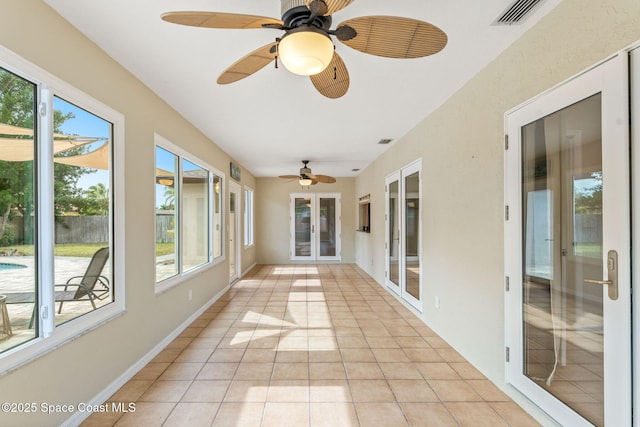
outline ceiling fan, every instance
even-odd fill
[[[198,11],[175,11],[162,14],[161,18],[168,22],[197,27],[229,29],[242,29],[263,28],[280,30],[286,32],[273,42],[259,48],[240,59],[225,70],[217,80],[217,84],[229,84],[250,76],[275,60],[277,69],[279,59],[290,72],[301,75],[309,76],[316,89],[327,98],[338,98],[346,94],[350,81],[347,68],[335,49],[331,36],[353,49],[373,55],[392,58],[417,58],[439,53],[447,43],[447,35],[436,26],[416,19],[392,16],[367,16],[350,19],[340,24],[332,31],[332,15],[350,5],[355,0],[281,0],[282,19],[241,14]]]
[[[320,182],[329,184],[334,183],[337,181],[334,177],[325,175],[318,175],[312,174],[311,170],[308,166],[309,160],[302,160],[303,166],[300,170],[298,175],[282,175],[278,177],[280,178],[290,180],[297,180],[301,186],[307,186],[314,185]]]

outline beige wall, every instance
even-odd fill
[[[126,179],[125,210],[126,256],[126,313],[113,320],[10,373],[0,376],[0,402],[73,403],[88,402],[139,360],[228,284],[228,267],[226,262],[200,272],[183,283],[160,295],[155,295],[154,222],[154,131],[225,173],[228,180],[230,158],[140,82],[39,0],[3,0],[0,15],[0,44],[121,113],[125,116],[125,158],[124,171]],[[0,414],[0,424],[27,426],[59,425],[70,415],[39,413],[8,418],[7,414]],[[248,171],[242,169],[242,182],[255,187],[255,180]],[[243,253],[243,265],[252,263],[255,258],[254,249]],[[193,291],[193,301],[188,300],[188,290]]]
[[[278,178],[257,178],[256,199],[256,224],[257,232],[256,236],[258,259],[258,264],[272,263],[279,264],[291,262],[289,253],[290,247],[289,237],[290,233],[290,194],[306,192],[319,193],[341,193],[341,226],[342,236],[341,241],[342,263],[355,263],[355,237],[357,225],[357,197],[354,191],[355,178],[338,178],[336,183],[330,184],[319,183],[308,190],[303,190],[297,182],[288,182]]]
[[[357,236],[356,251],[358,264],[383,284],[384,276],[384,176],[421,157],[423,174],[422,253],[424,320],[498,385],[504,386],[503,221],[503,139],[504,112],[640,39],[640,3],[636,0],[565,0],[538,24],[490,64],[436,111],[425,119],[359,175],[356,181],[356,194],[371,193],[372,220],[371,235]],[[434,308],[434,296],[440,296],[441,309]]]

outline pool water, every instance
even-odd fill
[[[0,261],[0,270],[5,270],[18,269],[27,268],[27,266],[25,265],[10,263],[1,263]]]

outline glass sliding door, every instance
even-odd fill
[[[291,260],[340,260],[340,195],[333,193],[300,193],[291,195]]]
[[[507,368],[509,380],[537,404],[550,410],[550,414],[563,425],[630,425],[631,376],[630,351],[630,262],[628,129],[615,124],[623,122],[627,110],[625,98],[617,85],[602,82],[624,81],[625,60],[618,58],[600,66],[534,101],[508,116],[509,139],[518,142],[507,152],[507,199],[519,215],[508,219],[505,245],[507,273],[515,288],[507,293],[509,341],[511,358]]]
[[[239,243],[240,239],[240,220],[238,214],[240,211],[240,186],[235,183],[230,181],[229,184],[229,221],[228,225],[229,253],[229,278],[231,283],[238,279],[240,276],[240,247]]]
[[[386,231],[386,278],[387,286],[395,292],[400,294],[400,214],[399,210],[400,206],[399,201],[399,172],[387,178],[386,183],[386,220],[387,224]]]
[[[421,229],[421,181],[420,176],[421,166],[420,162],[416,162],[387,177],[386,182],[386,278],[387,286],[417,309],[422,311],[421,296],[421,266],[420,261]]]

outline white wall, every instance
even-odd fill
[[[356,262],[380,283],[384,283],[384,177],[415,159],[422,159],[423,208],[422,217],[423,253],[422,257],[424,321],[498,385],[504,387],[504,337],[503,194],[504,112],[640,39],[640,3],[636,0],[564,0],[547,16],[478,74],[435,112],[420,123],[358,176],[355,190],[357,194],[371,194],[371,235],[359,235],[356,241]],[[526,406],[531,407],[515,392],[506,386],[508,392]],[[441,309],[434,308],[435,296],[440,296]],[[544,418],[542,412],[536,411],[537,416]]]

